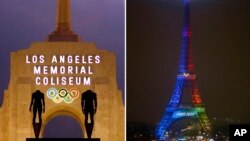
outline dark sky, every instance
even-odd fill
[[[10,52],[29,47],[32,42],[38,42],[45,41],[47,35],[55,29],[56,21],[56,0],[10,0],[1,0],[0,9],[0,45],[1,49],[0,54],[0,77],[1,81],[0,88],[0,103],[2,103],[3,90],[6,89],[9,82],[9,76]],[[111,51],[116,54],[117,62],[117,67],[118,87],[124,91],[124,56],[125,52],[124,43],[124,0],[71,0],[71,10],[72,28],[81,38],[81,40],[88,42],[95,42],[98,49],[103,49]]]
[[[208,116],[210,117],[239,119],[243,122],[250,122],[250,58],[250,0],[192,0],[191,6],[192,32],[192,45],[195,69],[198,79],[198,85],[202,100],[205,105]],[[184,6],[182,0],[128,0],[127,3],[127,122],[138,122],[156,123],[160,121],[164,114],[166,105],[168,104],[170,97],[174,88],[178,65],[179,50],[181,45],[181,35]]]
[[[3,96],[3,92],[7,87],[9,82],[10,68],[10,52],[28,48],[32,42],[40,42],[45,41],[46,37],[55,29],[56,19],[56,0],[1,0],[0,9],[0,69],[0,105],[2,104]],[[90,42],[95,42],[98,49],[108,50],[113,52],[116,54],[117,76],[118,87],[124,92],[124,56],[125,52],[124,41],[124,27],[125,23],[124,10],[124,0],[71,0],[71,15],[73,31],[79,35],[83,41]],[[67,117],[60,117],[48,123],[45,135],[52,138],[54,133],[63,133],[60,137],[67,137],[68,134],[72,137],[79,137],[81,131],[75,121]],[[73,128],[76,130],[65,132],[65,127],[70,130]]]

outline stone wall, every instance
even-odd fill
[[[38,89],[46,95],[46,91],[50,88],[53,87],[57,89],[63,88],[70,89],[73,87],[77,89],[82,93],[88,89],[90,89],[97,93],[98,106],[97,113],[95,116],[95,123],[92,138],[101,138],[102,141],[120,141],[124,140],[124,106],[122,100],[122,92],[118,89],[116,79],[116,66],[115,55],[111,52],[97,49],[93,43],[73,42],[40,42],[38,43],[32,43],[30,48],[16,51],[11,53],[11,71],[10,82],[7,90],[5,91],[3,104],[0,110],[0,121],[1,119],[0,128],[1,133],[0,136],[0,140],[9,141],[23,141],[27,138],[34,137],[32,125],[32,113],[29,112],[29,107],[32,93]],[[35,85],[35,76],[33,72],[33,66],[37,64],[26,64],[25,59],[26,55],[41,55],[42,53],[47,58],[53,55],[93,55],[98,54],[101,58],[101,62],[98,64],[93,64],[92,66],[94,73],[91,75],[92,81],[90,86],[78,85],[58,85],[54,86],[48,85]],[[45,95],[46,111],[43,115],[43,125],[41,131],[42,135],[44,128],[51,118],[61,115],[65,115],[70,116],[78,122],[82,128],[84,137],[86,137],[86,134],[84,130],[84,117],[81,108],[81,98],[80,96],[71,103],[69,104],[64,102],[60,103],[55,103]],[[46,65],[53,65],[46,61]],[[79,64],[70,64],[74,66]]]

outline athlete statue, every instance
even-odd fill
[[[40,90],[36,90],[32,95],[29,111],[31,112],[33,107],[33,120],[32,120],[34,132],[35,133],[35,137],[38,138],[39,136],[40,131],[42,123],[42,111],[44,114],[45,110],[45,106],[44,95]],[[39,121],[38,123],[35,122],[37,113],[38,111]]]
[[[97,105],[97,100],[96,93],[92,92],[94,91],[88,90],[83,93],[82,94],[81,102],[81,106],[83,113],[85,116],[85,126],[88,138],[91,138],[91,136],[94,124],[94,114],[96,113]],[[91,122],[89,123],[88,124],[88,119],[89,115],[90,117]]]
[[[32,94],[32,97],[29,110],[31,113],[32,107],[33,105],[33,123],[34,125],[36,118],[36,114],[38,110],[39,122],[40,123],[42,123],[42,120],[41,115],[43,111],[43,113],[45,112],[45,108],[44,95],[41,91],[37,90]]]

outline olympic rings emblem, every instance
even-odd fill
[[[65,98],[68,94],[68,90],[66,89],[60,89],[59,91],[59,95],[61,98]]]
[[[59,90],[58,90],[55,88],[49,88],[47,91],[47,97],[52,100],[53,100],[54,103],[61,103],[63,101],[66,103],[71,103],[75,100],[74,99],[78,98],[80,94],[78,89],[74,88],[72,88],[68,91],[67,89],[63,88],[62,88]]]

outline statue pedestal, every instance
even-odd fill
[[[84,138],[36,138],[38,139],[34,138],[27,138],[26,141],[101,141],[101,139],[99,138],[86,139]]]

